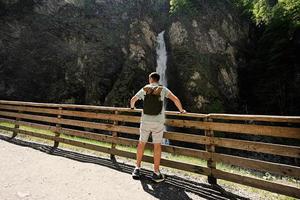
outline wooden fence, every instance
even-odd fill
[[[299,180],[300,176],[299,160],[300,156],[300,148],[299,144],[300,138],[300,117],[249,115],[215,114],[200,114],[194,113],[180,114],[176,112],[166,111],[166,124],[170,129],[164,133],[164,138],[171,140],[174,144],[183,143],[193,144],[194,148],[175,145],[162,145],[162,151],[196,158],[208,161],[207,165],[203,166],[165,159],[161,159],[161,165],[208,176],[209,183],[214,184],[221,179],[294,197],[300,198],[300,188],[251,177],[240,175],[219,169],[215,163],[222,163],[260,172],[267,172],[281,176],[287,176]],[[0,123],[0,129],[11,131],[13,135],[22,134],[54,141],[54,147],[62,143],[119,156],[135,159],[135,153],[122,150],[117,145],[126,145],[133,146],[137,145],[138,128],[141,110],[132,110],[128,108],[62,104],[51,104],[0,100],[0,122],[7,122],[14,124],[14,126],[9,126]],[[245,154],[233,155],[231,150],[251,152],[255,152],[259,154],[280,156],[280,158],[295,159],[295,165],[263,160],[258,157],[250,157]],[[113,144],[109,147],[93,144],[84,140],[76,140],[79,137]],[[22,128],[26,126],[40,129],[51,130],[54,134],[47,134]],[[149,156],[144,156],[143,160],[147,162],[153,162],[153,158]],[[270,142],[265,138],[277,139],[284,143]],[[295,145],[285,144],[285,140],[290,140]],[[260,141],[255,141],[248,138],[260,138]],[[151,148],[153,144],[149,143],[146,148]]]

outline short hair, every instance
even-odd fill
[[[153,72],[149,74],[149,78],[151,78],[155,81],[158,82],[160,80],[160,76],[157,72]]]

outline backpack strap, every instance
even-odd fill
[[[147,94],[160,95],[163,88],[162,86],[158,86],[154,87],[145,86],[143,89],[146,93]]]

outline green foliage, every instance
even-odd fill
[[[170,0],[170,12],[175,12],[186,7],[188,3],[187,4],[187,0]]]
[[[170,0],[170,14],[182,13],[191,14],[196,14],[198,10],[197,8],[200,6],[199,2],[195,0]]]
[[[271,8],[267,1],[268,0],[260,0],[253,4],[253,9],[252,11],[255,18],[258,23],[263,22],[268,22],[270,20],[271,12]]]
[[[237,0],[238,5],[244,8],[246,13],[250,13],[253,21],[256,25],[252,38],[252,42],[247,49],[245,53],[248,60],[245,68],[240,70],[240,89],[242,98],[246,99],[248,106],[252,107],[252,111],[268,114],[300,114],[299,106],[295,105],[300,96],[297,96],[297,84],[294,74],[300,73],[297,68],[296,53],[296,47],[297,41],[296,36],[296,32],[300,27],[300,1],[294,0],[280,0],[271,2],[270,0]]]
[[[270,24],[271,23],[275,20],[280,20],[289,19],[295,25],[299,25],[300,23],[300,1],[298,0],[278,0],[278,2],[274,1],[266,0],[235,0],[236,5],[241,8],[244,9],[244,12],[250,14],[255,22],[258,24],[262,23],[266,24]]]
[[[298,27],[299,25],[300,27],[300,1],[296,0],[280,0],[278,5],[273,10],[275,20],[280,18],[283,17],[286,19],[287,19],[291,20],[292,24],[293,24]]]

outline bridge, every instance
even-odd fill
[[[160,164],[169,168],[181,170],[201,176],[207,176],[207,180],[210,185],[201,192],[208,190],[221,198],[223,190],[218,187],[218,180],[223,180],[297,198],[300,198],[299,178],[300,174],[299,160],[300,156],[300,116],[239,115],[233,114],[205,114],[193,113],[181,114],[177,112],[166,111],[166,124],[168,128],[163,137],[172,141],[170,145],[162,145],[163,152],[200,161],[197,164],[163,157]],[[113,162],[103,166],[115,168],[114,163],[128,172],[132,170],[132,166],[118,163],[118,157],[134,159],[136,154],[125,147],[134,147],[138,144],[137,136],[139,132],[138,126],[140,118],[141,110],[132,110],[128,108],[81,105],[40,103],[0,100],[0,130],[10,133],[10,137],[0,135],[2,140],[11,141],[12,143],[30,146],[55,154],[77,155],[76,151],[72,153],[58,148],[60,143],[108,154]],[[297,180],[299,184],[286,184],[281,182],[262,179],[258,177],[236,173],[222,168],[223,165],[240,167],[241,169],[270,174],[276,177],[288,177]],[[53,142],[53,146],[38,144],[31,144],[25,141],[12,139],[19,135],[24,135],[31,137]],[[93,160],[97,162],[106,163],[100,158],[83,155],[84,160]],[[145,155],[143,161],[152,163],[153,159],[151,155]],[[153,145],[150,141],[145,148],[151,149]],[[33,131],[33,129],[42,130],[44,131]],[[199,190],[195,183],[195,190]],[[186,179],[187,185],[191,184]],[[205,199],[211,198],[206,195]]]

